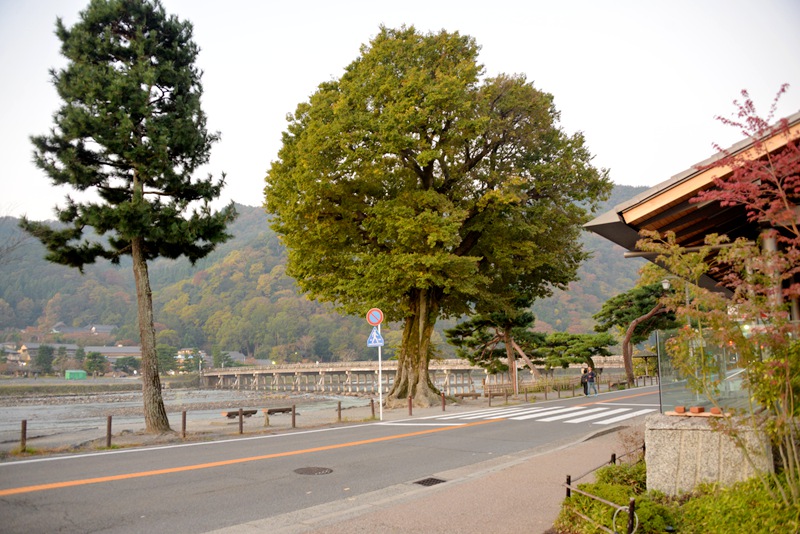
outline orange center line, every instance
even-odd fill
[[[395,440],[485,424],[499,421],[502,419],[490,419],[490,420],[467,423],[459,426],[450,426],[357,441],[336,444],[306,449],[242,458],[178,467],[83,479],[5,489],[0,491],[0,497],[56,489],[109,482],[175,473],[239,464],[243,463],[319,452]]]

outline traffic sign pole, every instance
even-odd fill
[[[382,397],[382,346],[383,342],[380,333],[380,326],[384,318],[383,312],[378,308],[373,308],[368,311],[366,318],[368,323],[376,329],[377,329],[377,342],[379,364],[378,375],[379,407],[379,420],[382,421],[383,406]],[[368,340],[368,344],[372,343]]]
[[[378,375],[379,405],[379,421],[382,421],[382,415],[383,411],[382,409],[383,405],[382,398],[382,346],[378,345],[378,354],[379,364]],[[380,322],[377,326],[379,336],[380,334]]]

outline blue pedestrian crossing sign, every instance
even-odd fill
[[[377,327],[373,327],[372,331],[367,341],[367,347],[381,347],[384,345],[384,341]]]

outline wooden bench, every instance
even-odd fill
[[[292,407],[284,407],[280,408],[266,408],[262,410],[265,414],[266,415],[272,415],[282,413],[288,413],[292,412]]]
[[[235,418],[239,416],[239,409],[234,411],[225,411],[221,414],[226,417],[231,419]],[[249,417],[256,414],[258,410],[252,409],[254,410],[242,410],[241,412],[244,417]]]
[[[468,393],[456,393],[452,396],[459,398],[467,398],[478,399],[481,395],[480,393],[474,392],[470,392]]]
[[[264,416],[264,426],[266,427],[270,426],[269,416],[271,415],[285,413],[293,413],[293,407],[282,407],[278,408],[268,408],[262,409]],[[294,428],[294,416],[292,419],[292,425]]]

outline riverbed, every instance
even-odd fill
[[[95,393],[84,395],[50,395],[0,396],[0,443],[19,443],[22,421],[25,421],[28,437],[34,439],[84,431],[94,434],[106,428],[108,417],[112,416],[114,433],[125,430],[139,430],[144,426],[142,391]],[[321,396],[309,394],[273,394],[262,391],[252,391],[209,389],[176,389],[164,388],[161,393],[172,428],[181,428],[182,412],[186,411],[192,422],[223,420],[221,412],[242,409],[257,409],[296,406],[297,413],[330,412],[332,421],[340,402],[343,410],[369,404],[369,398],[346,396]]]

